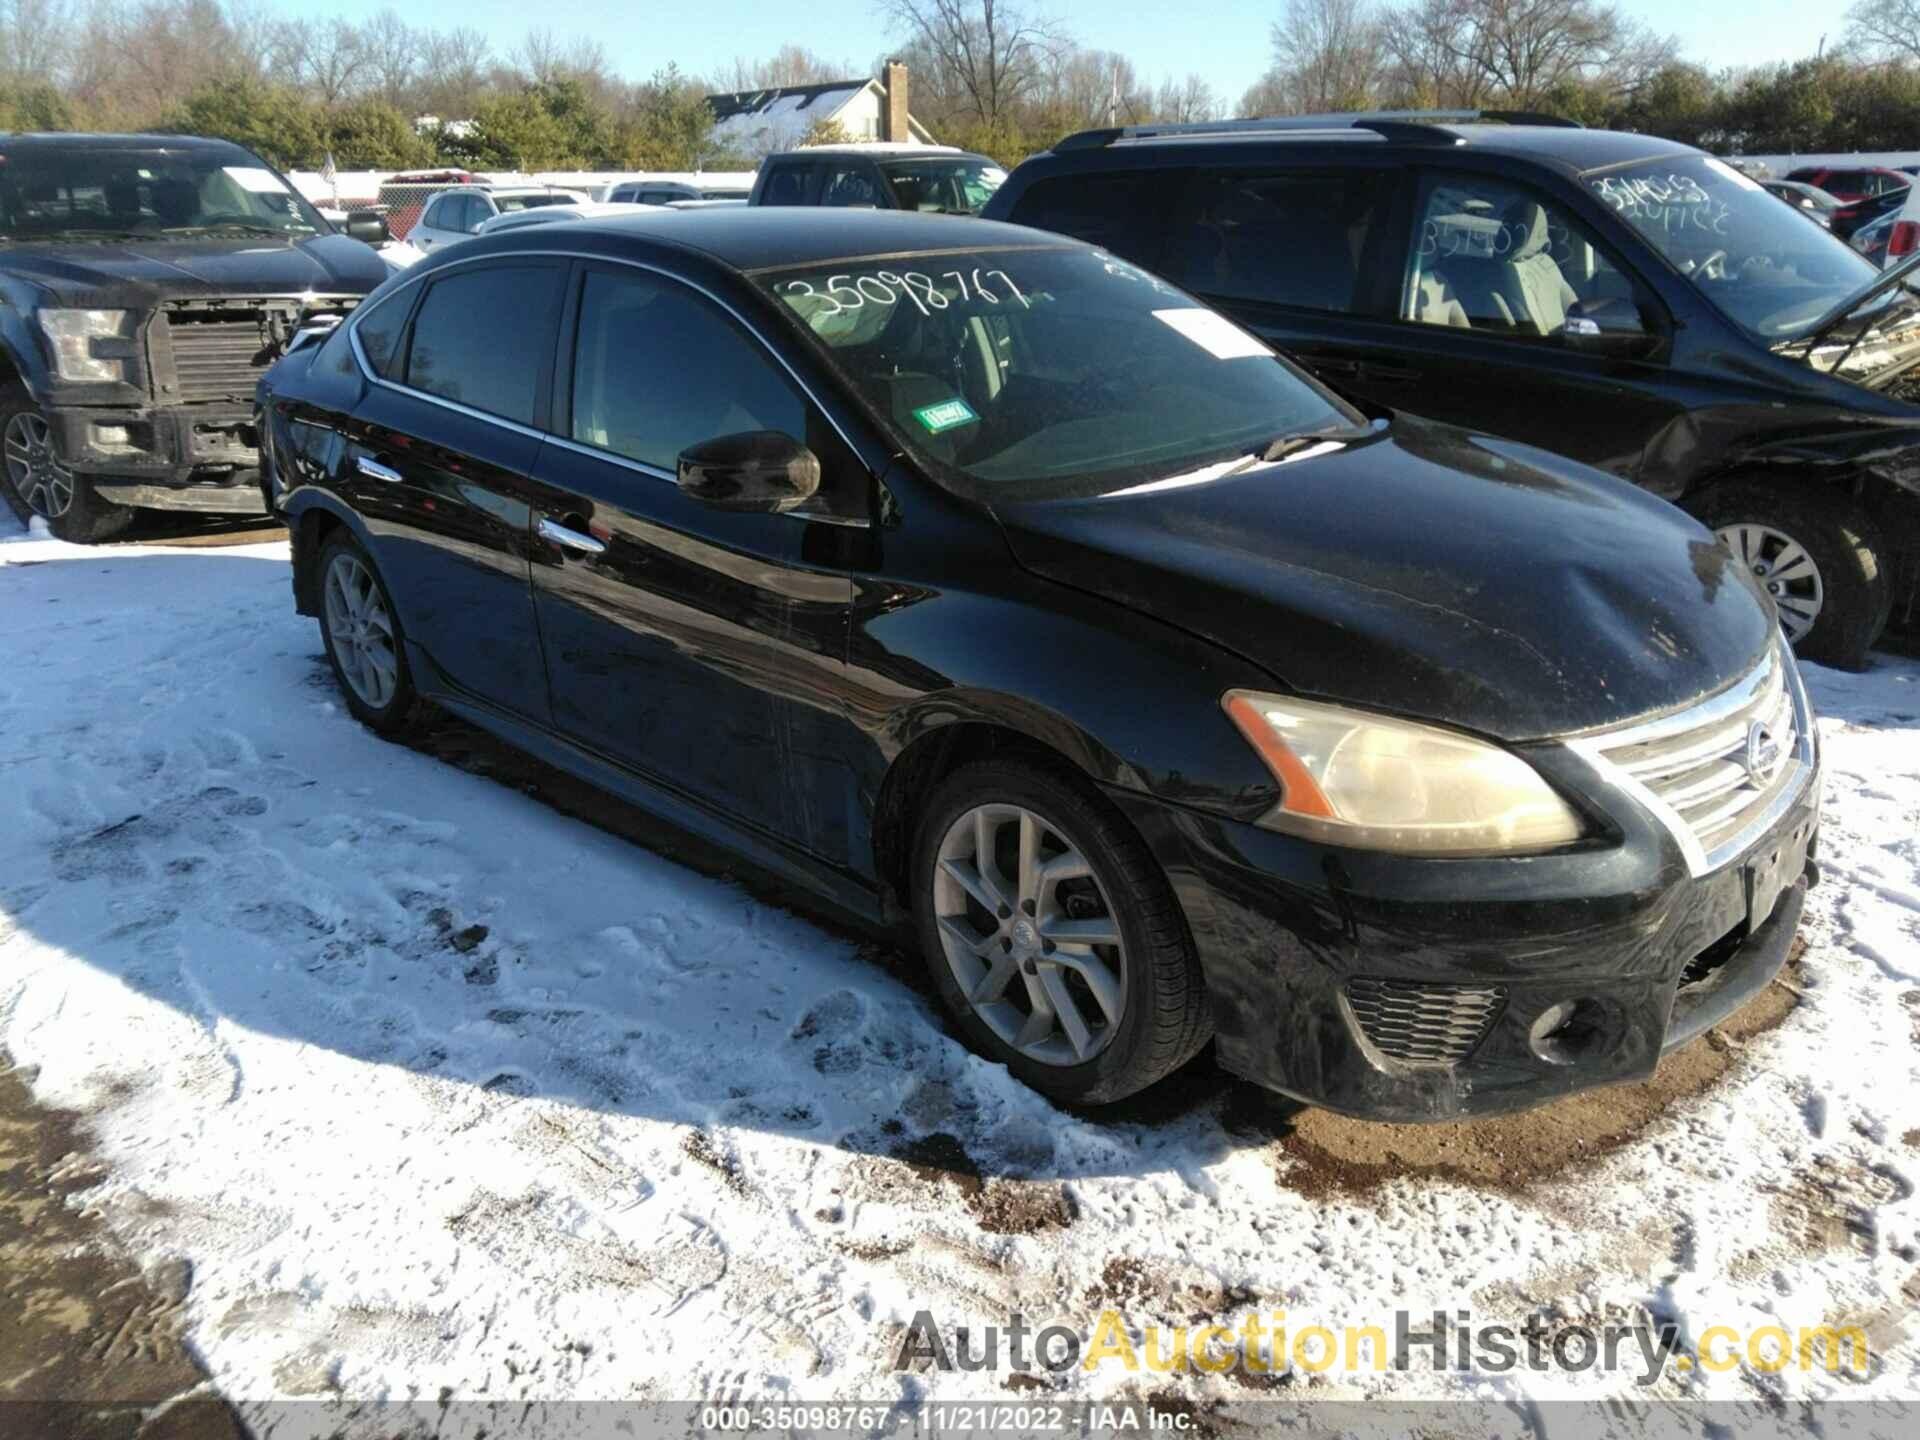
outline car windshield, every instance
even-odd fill
[[[890,161],[880,166],[892,186],[899,209],[941,213],[978,214],[1007,177],[1006,171],[991,162],[975,158],[919,159]]]
[[[1034,246],[885,256],[761,272],[754,277],[820,345],[832,364],[934,472],[986,498],[1034,499],[1107,493],[1158,481],[1201,481],[1292,438],[1356,430],[1362,418],[1286,364],[1259,341],[1175,288],[1102,252],[1080,247]]]
[[[123,148],[16,148],[0,156],[0,235],[12,240],[156,235],[233,230],[300,237],[331,232],[319,213],[272,172],[241,152],[156,146]]]
[[[1711,157],[1688,155],[1587,176],[1592,191],[1658,250],[1734,322],[1769,344],[1799,336],[1875,277],[1875,267],[1824,228],[1806,224],[1752,180]]]

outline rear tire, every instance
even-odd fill
[[[402,629],[390,596],[370,556],[349,531],[340,528],[328,537],[319,555],[317,592],[320,630],[330,666],[352,714],[381,735],[396,736],[419,724],[424,708],[411,679]]]
[[[1876,525],[1857,502],[1837,491],[1806,480],[1738,480],[1715,486],[1688,508],[1715,531],[1777,601],[1785,631],[1804,659],[1852,670],[1864,668],[1868,651],[1884,629],[1892,603],[1884,542]]]
[[[1160,1080],[1192,1058],[1213,1034],[1201,968],[1171,887],[1158,862],[1119,814],[1075,778],[1042,762],[1011,758],[969,763],[940,783],[921,814],[911,855],[913,906],[924,959],[945,1006],[974,1048],[1050,1099],[1069,1105],[1118,1101]],[[983,837],[991,855],[986,878],[977,860]],[[1112,935],[1118,943],[1072,937]]]
[[[71,472],[60,458],[50,422],[25,389],[12,385],[0,392],[0,442],[8,501],[27,524],[34,515],[44,520],[56,537],[73,544],[92,544],[112,538],[129,527],[137,512],[132,508],[103,501],[93,493],[89,477]]]

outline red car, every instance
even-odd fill
[[[1886,167],[1865,166],[1861,167],[1808,167],[1791,171],[1786,178],[1816,186],[1844,202],[1851,203],[1878,197],[1892,190],[1905,188],[1913,184],[1914,176]]]

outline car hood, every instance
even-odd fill
[[[1021,566],[1185,628],[1258,664],[1291,691],[1462,727],[1514,742],[1565,735],[1676,708],[1725,686],[1754,665],[1776,632],[1771,603],[1710,532],[1677,510],[1626,483],[1531,448],[1403,417],[1392,430],[1342,450],[1195,486],[1083,500],[994,507]]]
[[[372,248],[341,234],[294,241],[260,237],[215,237],[0,246],[0,269],[45,288],[58,303],[99,308],[147,308],[163,299],[201,296],[294,295],[310,292],[364,294],[386,279],[387,269]]]

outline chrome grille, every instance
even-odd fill
[[[277,354],[265,311],[233,308],[198,311],[175,307],[164,313],[176,384],[169,398],[187,402],[250,398],[259,377]]]
[[[1477,1047],[1505,1005],[1506,989],[1498,985],[1460,985],[1359,976],[1347,983],[1347,998],[1355,1018],[1374,1047],[1391,1058],[1415,1064],[1457,1064]]]
[[[1811,718],[1792,660],[1783,645],[1776,645],[1758,667],[1730,689],[1675,715],[1580,741],[1574,745],[1647,803],[1679,839],[1695,873],[1704,873],[1731,858],[1778,814],[1783,804],[1799,791],[1812,764]]]

